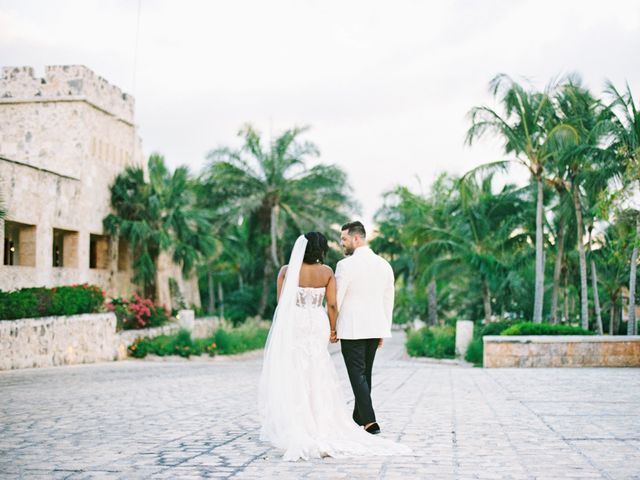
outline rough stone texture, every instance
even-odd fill
[[[565,367],[640,367],[640,336],[484,336],[484,367],[489,368],[522,367],[542,367],[546,368]]]
[[[128,357],[127,347],[138,338],[175,334],[182,328],[179,324],[173,323],[159,327],[147,329],[116,332],[116,319],[114,313],[100,313],[69,316],[46,317],[33,319],[7,320],[0,321],[0,370],[53,366],[124,359]],[[220,321],[215,317],[194,320],[192,331],[193,338],[204,338],[214,333]]]
[[[639,479],[640,447],[640,369],[478,369],[428,364],[404,359],[401,334],[393,335],[379,352],[374,369],[373,398],[383,437],[397,439],[413,448],[417,457],[328,459],[293,463],[281,462],[281,452],[258,440],[256,397],[261,364],[260,354],[234,359],[222,357],[161,362],[135,360],[58,368],[0,372],[0,478],[141,479],[233,478],[244,479],[508,479]],[[350,409],[352,396],[338,346],[333,357]]]
[[[79,315],[0,321],[0,370],[21,368],[51,366],[102,361],[114,359],[114,346],[116,342],[116,316],[112,313],[100,313]]]
[[[456,356],[464,358],[469,344],[473,338],[473,334],[474,324],[472,321],[464,320],[458,320],[456,323],[456,329],[455,344]]]
[[[26,231],[20,233],[20,243],[24,242],[24,257],[18,266],[0,266],[0,289],[5,290],[37,286],[55,286],[87,282],[98,285],[113,296],[130,295],[135,287],[131,282],[131,261],[119,263],[130,265],[126,269],[118,268],[118,243],[113,239],[108,242],[108,258],[99,263],[102,268],[89,268],[90,234],[104,235],[102,220],[110,211],[110,186],[117,175],[130,165],[147,169],[140,141],[133,121],[134,99],[84,66],[50,66],[43,78],[37,78],[30,67],[5,67],[0,78],[0,190],[7,213],[6,220],[30,226]],[[168,277],[176,280],[187,305],[201,305],[195,277],[184,280],[179,268],[164,255],[158,262],[159,302],[171,308],[172,302],[168,286]],[[68,265],[53,268],[53,228],[73,232],[69,238],[65,238]],[[4,221],[0,221],[0,235],[4,238]],[[3,255],[4,242],[0,242],[0,259]]]
[[[134,98],[81,65],[66,65],[64,66],[45,66],[46,73],[44,78],[36,78],[32,67],[3,67],[0,82],[0,97],[5,102],[33,102],[35,98],[42,102],[51,101],[65,101],[82,100],[130,125],[134,123]]]
[[[220,325],[220,321],[218,317],[205,317],[201,318],[196,318],[194,322],[193,326],[191,330],[191,334],[193,338],[205,338],[211,336]]]
[[[194,310],[180,310],[177,315],[177,319],[180,326],[189,330],[193,329],[195,319]]]

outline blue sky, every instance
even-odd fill
[[[625,81],[640,96],[640,3],[631,0],[589,1],[368,1],[194,1],[141,0],[137,58],[135,62],[138,1],[60,0],[54,1],[0,0],[0,65],[31,65],[41,75],[45,64],[83,64],[136,97],[136,116],[146,155],[156,150],[165,155],[170,165],[186,164],[198,172],[208,150],[221,145],[238,145],[237,130],[249,121],[268,137],[294,125],[310,125],[307,137],[320,147],[322,161],[341,165],[348,173],[367,223],[382,203],[381,194],[399,184],[424,189],[443,170],[459,174],[483,162],[502,158],[499,142],[488,140],[467,148],[464,143],[469,108],[481,104],[493,104],[487,90],[489,80],[498,73],[527,78],[540,87],[556,76],[577,71],[595,92],[601,92],[606,78],[621,86]],[[520,172],[512,178],[525,178]]]

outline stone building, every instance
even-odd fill
[[[0,198],[7,215],[0,223],[0,233],[4,240],[0,245],[0,291],[33,286],[56,286],[87,282],[102,287],[110,295],[127,295],[137,288],[131,282],[131,253],[125,240],[106,236],[101,222],[110,211],[110,187],[115,177],[129,165],[139,166],[146,170],[146,164],[134,121],[134,99],[84,66],[48,66],[44,78],[36,78],[31,67],[4,67],[0,80]],[[164,254],[158,264],[158,302],[173,307],[168,280],[174,279],[187,305],[201,305],[196,278],[184,279],[179,268]]]

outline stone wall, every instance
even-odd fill
[[[46,317],[33,319],[5,320],[0,321],[0,370],[21,368],[54,366],[67,364],[88,363],[115,359],[114,348],[116,340],[116,316],[112,313],[100,313],[63,317]]]
[[[537,367],[549,368],[562,367],[640,367],[640,336],[484,336],[483,340],[484,344],[484,368]]]
[[[0,370],[63,365],[127,359],[127,347],[138,338],[175,334],[182,328],[176,322],[159,327],[147,329],[116,332],[116,319],[114,313],[99,313],[70,316],[47,317],[32,319],[8,320],[0,320]],[[192,329],[192,337],[197,338],[204,338],[213,334],[220,322],[215,316],[195,320]]]

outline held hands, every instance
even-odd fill
[[[338,341],[337,334],[335,330],[332,330],[330,333],[330,340],[329,338],[330,343],[337,343]]]

